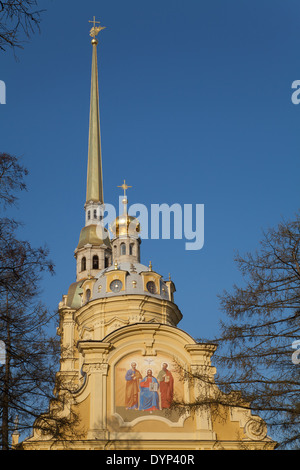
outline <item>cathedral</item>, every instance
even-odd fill
[[[91,30],[92,58],[88,160],[85,211],[85,224],[81,231],[75,252],[76,268],[76,281],[70,285],[68,292],[59,304],[59,326],[57,330],[61,346],[60,367],[57,373],[53,400],[49,405],[49,410],[34,422],[31,436],[19,444],[13,435],[13,446],[26,450],[160,450],[206,450],[273,449],[276,445],[267,434],[267,429],[263,420],[241,407],[229,407],[223,410],[223,416],[215,415],[209,407],[201,406],[194,408],[173,406],[174,402],[188,404],[208,395],[212,397],[219,392],[214,382],[215,368],[212,364],[212,357],[217,348],[215,344],[199,343],[178,327],[182,314],[174,300],[175,286],[171,279],[164,279],[151,264],[143,265],[141,254],[140,221],[128,214],[127,185],[125,181],[121,188],[123,192],[123,211],[108,228],[103,227],[104,208],[99,106],[97,51],[98,42],[97,35],[103,29],[95,20]],[[201,383],[190,378],[199,373],[208,380]],[[57,433],[56,421],[65,432]]]

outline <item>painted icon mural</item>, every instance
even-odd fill
[[[142,377],[141,373],[136,369],[136,362],[131,362],[131,368],[126,372],[125,379],[126,383],[125,390],[125,405],[126,409],[138,409],[139,404],[138,403],[139,381]]]
[[[159,402],[159,394],[158,396],[159,385],[157,380],[152,374],[152,370],[148,368],[146,377],[142,379],[139,385],[140,391],[140,399],[139,410],[147,410],[152,411],[160,409]]]
[[[160,354],[151,357],[134,354],[121,359],[115,368],[115,411],[121,416],[124,421],[131,421],[140,416],[153,415],[163,416],[175,422],[178,418],[178,414],[171,406],[174,398],[178,399],[183,398],[183,382],[180,378],[176,365],[173,361],[172,357]]]
[[[173,375],[168,369],[168,363],[163,363],[162,366],[162,370],[159,372],[158,376],[158,380],[160,385],[161,401],[161,408],[164,409],[170,408],[170,404],[172,403],[174,390],[174,379]]]

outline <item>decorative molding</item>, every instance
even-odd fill
[[[164,423],[168,425],[169,427],[174,428],[183,428],[184,426],[184,422],[190,417],[190,413],[188,412],[185,413],[181,415],[177,422],[173,422],[173,421],[167,419],[167,418],[155,415],[148,415],[141,417],[139,417],[130,422],[124,421],[122,417],[116,412],[112,415],[118,419],[119,425],[121,427],[132,427],[138,424],[139,423],[151,420],[155,421],[159,421]]]
[[[153,347],[155,340],[154,338],[149,338],[145,340],[144,341],[145,348],[144,350],[142,354],[144,355],[142,356],[156,356],[157,354],[157,352]]]
[[[241,428],[243,428],[245,434],[249,439],[257,441],[265,439],[267,435],[267,427],[264,421],[258,416],[252,416],[250,410],[235,407],[230,409],[230,413],[231,421],[238,421]]]
[[[259,417],[251,417],[246,423],[244,429],[246,435],[252,440],[263,440],[267,435],[267,427],[264,421]]]
[[[94,363],[90,364],[83,364],[82,371],[88,375],[90,375],[94,373],[100,373],[103,375],[107,375],[109,366],[108,365],[107,363]]]

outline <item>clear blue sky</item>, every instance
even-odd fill
[[[43,281],[43,300],[53,310],[75,279],[75,262],[73,255],[84,220],[91,62],[91,48],[88,21],[95,15],[107,29],[100,35],[99,56],[100,105],[105,201],[116,205],[124,177],[133,188],[128,194],[130,203],[205,204],[205,245],[201,251],[186,251],[182,240],[150,240],[142,242],[142,262],[147,265],[151,259],[154,269],[167,278],[170,271],[177,288],[176,301],[184,316],[179,326],[195,337],[211,338],[218,334],[218,323],[221,316],[217,295],[242,281],[233,260],[235,251],[245,252],[257,249],[263,229],[276,225],[282,217],[291,218],[299,207],[300,106],[291,103],[292,81],[300,79],[300,5],[298,0],[206,0],[154,0],[150,2],[117,0],[57,1],[40,1],[40,7],[46,9],[41,25],[41,34],[37,34],[17,53],[18,61],[10,51],[0,54],[0,79],[6,82],[8,104],[0,106],[0,150],[20,156],[30,172],[27,182],[29,191],[21,197],[18,210],[12,213],[26,224],[20,233],[35,246],[46,243],[56,266],[56,276]]]

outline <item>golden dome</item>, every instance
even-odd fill
[[[83,248],[86,244],[97,245],[101,245],[103,244],[110,248],[111,245],[110,240],[109,233],[107,229],[98,224],[99,225],[90,225],[86,226],[81,230],[79,242],[77,248],[78,249]]]
[[[127,185],[125,179],[122,186],[117,186],[124,190],[124,196],[122,202],[124,206],[124,212],[122,216],[117,217],[110,227],[110,231],[111,230],[115,238],[121,237],[125,237],[138,238],[141,230],[139,221],[134,217],[128,215],[127,206],[128,202],[126,194],[126,190],[132,187]]]
[[[140,225],[139,220],[132,216],[130,216],[126,213],[124,213],[124,214],[116,218],[114,222],[112,224],[110,228],[115,238],[125,236],[125,237],[129,236],[130,237],[137,238],[139,235],[141,228],[140,230]]]

